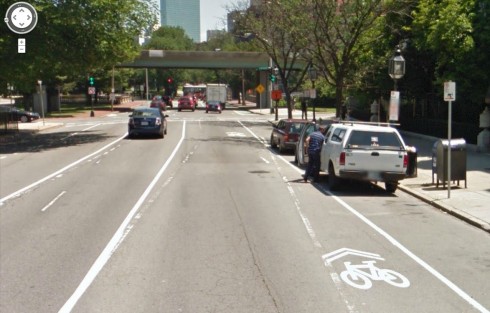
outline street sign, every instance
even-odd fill
[[[399,112],[400,96],[400,92],[396,91],[391,91],[390,101],[389,110],[389,120],[392,121],[398,121],[399,117]]]
[[[309,97],[312,99],[315,99],[316,97],[316,89],[312,88],[314,89],[310,89],[309,93]]]
[[[456,83],[454,82],[449,81],[444,83],[444,101],[456,101]]]
[[[276,101],[280,100],[281,98],[282,100],[282,91],[280,90],[272,90],[271,94],[271,98]]]
[[[263,85],[261,84],[260,84],[254,89],[260,94],[261,94],[263,93],[265,89]]]
[[[91,95],[95,95],[95,87],[88,87],[88,94]]]

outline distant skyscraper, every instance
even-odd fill
[[[188,36],[196,42],[200,42],[200,0],[160,0],[160,6],[161,26],[179,26],[183,28]]]

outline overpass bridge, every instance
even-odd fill
[[[240,51],[236,52],[220,51],[177,51],[155,50],[146,50],[141,52],[139,56],[132,61],[122,63],[116,66],[122,68],[169,68],[192,69],[255,69],[269,67],[270,58],[266,53],[256,52],[246,52]]]
[[[258,107],[271,107],[270,91],[271,89],[266,69],[270,66],[271,62],[269,55],[263,52],[229,51],[187,51],[153,50],[144,50],[134,60],[115,65],[119,68],[146,68],[189,69],[253,69],[257,70],[257,85],[262,85],[268,92],[262,92],[256,98]],[[307,65],[300,61],[295,63],[294,69],[301,70]],[[242,90],[242,94],[245,94],[245,90]],[[149,82],[146,82],[147,87]]]

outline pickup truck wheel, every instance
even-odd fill
[[[390,193],[394,193],[396,191],[398,184],[398,182],[386,182],[385,185],[385,189]]]
[[[338,190],[340,182],[340,180],[335,174],[334,169],[332,164],[330,164],[328,170],[328,181],[329,189],[333,191]]]

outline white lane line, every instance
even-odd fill
[[[87,128],[86,128],[81,131],[86,131],[96,127],[100,125],[101,125],[101,123],[97,123],[99,124],[96,124]]]
[[[98,150],[72,163],[53,173],[29,185],[10,194],[0,199],[0,205],[9,200],[20,195],[30,189],[37,186],[50,179],[59,175],[69,169],[101,152],[111,146],[125,138],[127,136],[127,132],[123,136],[110,143]]]
[[[160,169],[154,178],[126,217],[102,252],[91,267],[75,291],[57,313],[65,313],[70,312],[89,287],[108,261],[127,235],[133,226],[128,226],[131,221],[142,205],[177,153],[185,138],[186,123],[184,120],[183,124],[182,135],[180,140],[169,157]]]
[[[357,211],[331,192],[323,187],[321,187],[322,191],[329,195],[343,207],[349,211],[381,235],[387,240],[434,276],[469,304],[482,313],[490,313],[490,311],[483,306],[460,288],[416,255],[390,235],[367,218]],[[298,173],[303,173],[303,171],[278,154],[277,157],[281,159]],[[242,124],[242,126],[256,138],[259,139],[251,130]]]
[[[266,159],[263,157],[259,157],[267,164],[271,163]]]
[[[60,198],[66,193],[66,191],[62,191],[61,193],[50,202],[44,207],[41,210],[41,212],[44,212],[50,207]]]

